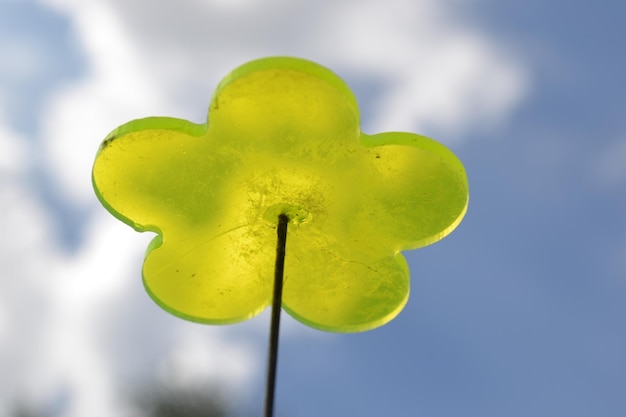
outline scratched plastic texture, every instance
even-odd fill
[[[360,132],[358,107],[354,96],[342,80],[321,65],[295,58],[267,58],[247,63],[227,76],[217,87],[210,105],[208,121],[203,124],[163,117],[135,120],[121,126],[108,135],[99,148],[93,169],[93,183],[99,200],[115,216],[137,230],[157,233],[148,249],[143,267],[144,284],[151,297],[168,312],[192,321],[215,324],[235,323],[256,316],[271,303],[278,214],[286,213],[290,219],[287,242],[283,303],[284,309],[296,319],[318,329],[341,332],[365,331],[382,325],[397,315],[409,299],[409,269],[400,251],[418,248],[442,239],[457,226],[468,208],[468,185],[463,165],[445,146],[429,138],[411,133],[383,133],[370,136]]]

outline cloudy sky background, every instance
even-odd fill
[[[96,201],[90,182],[91,164],[100,141],[115,127],[134,118],[164,114],[203,123],[214,86],[232,69],[252,59],[274,55],[292,55],[317,61],[339,74],[358,96],[364,132],[413,131],[430,136],[448,145],[465,163],[471,186],[470,208],[464,222],[451,236],[432,246],[406,254],[413,276],[410,302],[397,319],[380,329],[360,334],[331,334],[309,329],[284,315],[277,398],[279,416],[320,416],[623,416],[626,410],[626,111],[625,6],[618,2],[458,0],[308,1],[268,0],[88,0],[0,0],[0,417],[18,402],[28,402],[48,417],[102,417],[131,415],[126,399],[135,388],[163,380],[189,386],[220,386],[241,415],[259,415],[263,397],[268,313],[240,325],[213,327],[184,322],[160,310],[145,294],[139,277],[144,249],[152,236],[138,234],[109,215]]]

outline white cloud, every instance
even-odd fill
[[[90,171],[99,143],[112,129],[132,118],[138,118],[163,109],[165,100],[154,86],[148,69],[141,66],[137,61],[139,52],[135,50],[116,13],[104,3],[95,2],[87,4],[82,2],[74,8],[70,17],[76,26],[79,38],[88,56],[89,76],[61,90],[50,99],[42,116],[42,130],[45,134],[45,150],[69,198],[86,205],[94,195],[91,190]]]
[[[0,107],[0,181],[5,182],[12,182],[16,180],[19,175],[23,175],[28,161],[28,147],[25,139],[5,126],[7,125],[2,119],[3,114]]]
[[[450,10],[451,2],[396,0],[385,2],[384,8],[379,1],[330,1],[322,7],[314,1],[296,3],[285,0],[249,2],[243,7],[223,7],[211,2],[191,0],[155,3],[151,0],[92,2],[49,0],[65,7],[74,17],[96,73],[108,74],[111,79],[130,80],[109,91],[119,101],[145,102],[144,108],[134,107],[131,118],[150,114],[156,110],[166,110],[160,103],[170,103],[174,115],[203,121],[210,94],[223,75],[248,60],[268,55],[295,55],[316,60],[340,73],[350,83],[349,77],[373,79],[385,84],[379,103],[366,103],[378,107],[378,119],[367,124],[376,130],[412,130],[427,129],[442,136],[442,140],[471,131],[490,128],[504,120],[524,95],[528,86],[526,71],[503,45],[461,22]]]
[[[45,215],[39,211],[36,202],[16,190],[3,194],[2,207],[8,207],[2,231],[16,238],[2,241],[0,271],[1,282],[0,311],[4,317],[0,331],[0,368],[4,369],[0,381],[0,402],[25,397],[38,406],[49,408],[58,403],[63,415],[70,417],[119,415],[120,387],[133,381],[146,381],[166,371],[169,377],[179,378],[181,383],[203,380],[219,379],[226,388],[233,390],[244,385],[257,372],[258,361],[248,339],[233,341],[218,331],[202,332],[202,326],[182,322],[155,308],[151,317],[143,322],[133,315],[138,311],[134,304],[152,304],[142,291],[140,300],[128,294],[141,287],[140,264],[149,236],[137,236],[131,229],[111,218],[91,222],[90,238],[77,254],[69,255],[57,252],[49,235]],[[120,370],[121,362],[136,364],[147,360],[150,355],[148,367]],[[136,325],[131,334],[124,332],[127,321]],[[113,336],[112,340],[103,340],[104,335]],[[181,323],[176,326],[168,326],[167,322]],[[27,233],[32,226],[37,233]],[[194,337],[193,331],[203,335]]]
[[[14,396],[20,384],[19,377],[24,375],[20,366],[38,355],[39,338],[43,328],[41,320],[48,312],[49,307],[46,295],[48,272],[44,265],[54,266],[54,248],[50,248],[46,241],[51,232],[45,212],[30,192],[25,174],[29,162],[28,158],[29,154],[24,140],[0,124],[0,154],[4,156],[0,162],[0,254],[0,367],[2,371],[0,377],[0,401]]]
[[[92,223],[93,230],[88,234],[94,238],[82,248],[82,252],[70,258],[56,260],[56,267],[49,274],[50,283],[45,291],[52,309],[45,319],[46,325],[42,338],[46,351],[34,365],[40,381],[40,392],[57,395],[60,386],[71,390],[72,400],[62,415],[102,417],[119,414],[120,387],[129,381],[119,381],[119,365],[109,349],[117,342],[103,343],[102,338],[107,329],[124,326],[123,321],[135,321],[133,304],[139,300],[128,296],[133,287],[141,287],[139,275],[140,261],[148,236],[139,239],[133,231],[112,218]],[[178,356],[186,355],[186,363],[174,363],[176,372],[192,374],[195,378],[219,377],[228,383],[242,382],[250,377],[254,368],[249,366],[248,353],[245,346],[223,340],[215,333],[207,334],[196,344],[181,335],[180,329],[159,325],[165,315],[155,315],[147,327],[137,327],[132,334],[123,334],[133,342],[122,341],[122,346],[134,346],[132,350],[116,349],[131,363],[145,360],[146,339],[153,339],[152,333],[158,332],[164,335],[153,354],[154,373],[171,361],[171,356],[183,347]],[[145,369],[142,374],[136,370],[127,371],[126,377],[138,380],[151,378]],[[168,337],[179,340],[171,350],[167,343]],[[201,343],[204,356],[198,354]],[[213,360],[206,366],[207,358]],[[49,403],[51,398],[43,398]]]
[[[336,2],[340,11],[334,14],[328,25],[319,25],[316,38],[321,40],[317,48],[338,66],[382,80],[386,87],[380,103],[375,103],[380,118],[368,124],[376,131],[428,131],[442,136],[440,140],[444,141],[460,137],[475,130],[488,129],[501,122],[524,96],[528,83],[524,68],[503,51],[503,46],[455,20],[445,7],[446,2],[399,0],[382,7],[379,2]],[[334,48],[324,48],[331,43]]]
[[[185,328],[161,365],[158,370],[159,375],[162,380],[182,386],[199,385],[210,383],[215,379],[222,382],[231,390],[246,383],[253,374],[264,367],[257,361],[262,359],[258,353],[243,345],[235,345],[216,338],[207,337],[195,326]]]
[[[108,131],[129,119],[163,114],[203,121],[213,88],[228,71],[249,60],[268,55],[290,54],[315,59],[347,77],[372,79],[386,86],[378,102],[360,104],[376,107],[378,116],[366,124],[375,131],[400,130],[435,134],[445,142],[472,130],[489,128],[505,119],[524,94],[527,82],[524,70],[491,39],[459,23],[445,9],[446,2],[399,0],[386,2],[384,7],[377,1],[337,1],[320,6],[315,2],[293,2],[282,0],[249,3],[239,8],[192,0],[156,3],[150,0],[81,2],[68,0],[47,0],[65,13],[74,23],[91,71],[90,76],[60,92],[48,105],[43,122],[50,154],[59,176],[72,198],[90,197],[89,171],[98,143]]]
[[[58,249],[48,214],[28,185],[27,170],[32,154],[23,139],[0,125],[0,174],[0,234],[0,317],[0,406],[17,401],[29,401],[36,407],[59,410],[61,415],[71,417],[85,416],[102,417],[120,414],[120,357],[112,357],[116,353],[126,358],[128,363],[138,363],[146,359],[146,352],[137,348],[152,339],[150,367],[126,371],[124,377],[140,381],[149,379],[165,368],[195,378],[218,378],[230,389],[245,385],[257,369],[254,352],[250,352],[248,339],[233,341],[218,332],[205,332],[201,338],[184,335],[193,329],[200,330],[199,326],[173,319],[179,326],[162,325],[170,316],[161,311],[122,337],[128,338],[114,353],[112,347],[120,342],[104,343],[102,339],[107,329],[125,328],[124,322],[136,322],[134,305],[139,302],[151,303],[142,290],[140,300],[128,295],[141,286],[140,271],[142,255],[151,236],[140,235],[100,210],[88,227],[86,243],[76,253],[68,254]]]

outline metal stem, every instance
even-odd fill
[[[276,256],[274,276],[274,285],[272,306],[269,343],[267,378],[264,417],[273,417],[274,399],[275,395],[276,375],[278,356],[279,333],[284,271],[284,266],[286,249],[287,229],[289,219],[286,214],[280,214],[278,218]]]

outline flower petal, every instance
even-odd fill
[[[284,307],[295,318],[310,326],[323,330],[341,332],[355,332],[369,330],[387,323],[399,313],[406,303],[409,293],[409,274],[408,267],[402,255],[377,258],[364,257],[362,252],[350,252],[352,241],[333,241],[327,237],[311,234],[304,225],[295,231],[290,229],[288,236],[284,290]]]
[[[215,221],[220,215],[218,202],[226,200],[225,179],[237,168],[231,156],[218,153],[206,134],[206,126],[194,124],[183,120],[166,118],[149,118],[132,121],[120,127],[110,134],[100,147],[94,165],[92,177],[97,196],[105,207],[116,216],[139,231],[151,230],[156,232],[181,228],[193,228]]]
[[[363,135],[363,142],[368,148],[369,157],[374,171],[368,182],[371,200],[369,210],[361,212],[362,218],[354,221],[379,225],[377,236],[389,240],[389,245],[397,251],[418,248],[435,242],[445,237],[459,224],[467,210],[469,193],[467,179],[463,165],[449,149],[437,142],[424,136],[408,133],[385,133],[371,136]]]
[[[275,251],[275,230],[269,226],[261,227],[251,227],[246,224],[213,236],[206,230],[199,230],[195,233],[186,233],[181,236],[166,235],[166,239],[159,247],[159,240],[150,248],[143,267],[144,283],[148,292],[155,301],[167,311],[191,321],[213,324],[226,324],[246,320],[260,313],[269,303],[271,299],[273,271]]]

